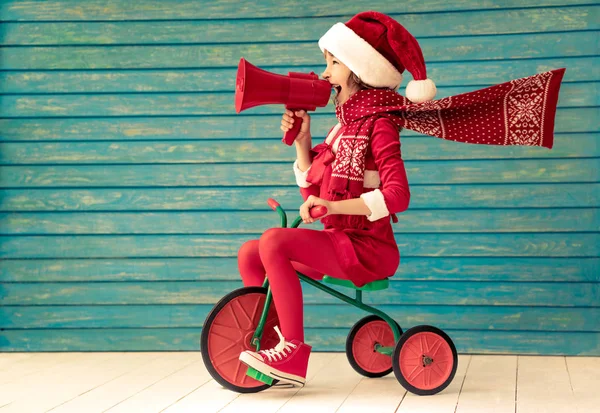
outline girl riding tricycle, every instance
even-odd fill
[[[427,76],[422,52],[415,38],[395,20],[379,12],[363,12],[344,23],[336,23],[318,42],[327,64],[322,76],[335,90],[335,111],[338,122],[329,132],[324,142],[313,147],[310,131],[310,116],[303,110],[285,111],[280,128],[286,133],[298,122],[302,122],[295,144],[297,158],[292,167],[304,202],[300,208],[300,215],[288,229],[286,214],[276,201],[269,199],[269,205],[280,215],[281,227],[268,229],[259,239],[246,242],[238,252],[238,266],[245,287],[223,297],[208,316],[202,331],[201,348],[205,364],[216,381],[235,392],[254,392],[264,390],[279,381],[304,386],[311,347],[304,338],[301,280],[371,314],[356,323],[347,336],[346,351],[349,362],[358,373],[370,377],[380,377],[392,372],[406,389],[420,395],[434,394],[444,389],[453,379],[457,366],[457,353],[452,340],[442,330],[426,325],[413,327],[404,332],[397,323],[384,313],[362,302],[362,292],[386,289],[401,262],[391,223],[409,206],[410,192],[400,146],[399,132],[404,128],[444,139],[468,143],[492,145],[522,145],[552,147],[554,118],[564,68],[433,101],[437,88]],[[405,91],[406,97],[396,92],[406,68],[413,76]],[[298,228],[300,222],[311,223],[318,219],[325,225],[322,230]],[[354,298],[329,287],[326,283],[354,290]]]

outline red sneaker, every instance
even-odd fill
[[[306,379],[306,375],[310,353],[312,347],[298,340],[286,341],[277,326],[274,327],[280,338],[280,343],[272,349],[264,350],[257,352],[245,351],[240,354],[239,360],[258,371],[280,381],[304,386]]]

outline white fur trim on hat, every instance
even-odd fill
[[[375,190],[361,194],[360,196],[364,201],[366,205],[370,210],[371,214],[367,216],[367,219],[372,222],[387,216],[390,215],[383,194],[379,189],[375,189]]]
[[[322,53],[326,49],[343,63],[365,83],[374,87],[387,87],[391,89],[397,89],[402,80],[402,74],[382,55],[371,45],[344,24],[340,22],[334,25],[320,38],[318,43]]]
[[[433,81],[429,78],[424,80],[412,80],[407,84],[405,92],[405,96],[411,101],[415,103],[419,103],[432,100],[435,97],[437,89]]]

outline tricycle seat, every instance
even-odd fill
[[[322,281],[327,283],[363,291],[374,291],[387,289],[389,286],[389,279],[387,278],[381,280],[377,280],[366,284],[361,287],[356,286],[352,281],[324,276]]]

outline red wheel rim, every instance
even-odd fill
[[[399,358],[399,363],[400,369],[404,378],[408,383],[416,388],[423,390],[430,390],[438,387],[444,383],[449,377],[452,371],[454,361],[452,351],[449,345],[445,339],[439,335],[431,332],[419,332],[408,338],[401,348]]]
[[[376,320],[367,323],[360,328],[356,334],[352,343],[352,352],[355,360],[359,367],[368,372],[373,373],[380,373],[388,370],[392,368],[392,357],[376,352],[374,347],[378,344],[387,347],[393,347],[395,343],[393,333],[391,327],[384,321]]]
[[[256,350],[251,344],[250,340],[260,320],[266,296],[261,293],[252,293],[236,297],[229,301],[218,313],[210,326],[208,338],[208,350],[212,364],[218,374],[228,382],[237,386],[247,388],[261,386],[265,384],[247,376],[246,377],[247,366],[239,361],[239,354],[246,350]],[[267,349],[276,346],[280,340],[273,327],[278,324],[278,319],[274,305],[271,305],[265,326],[260,349]]]

